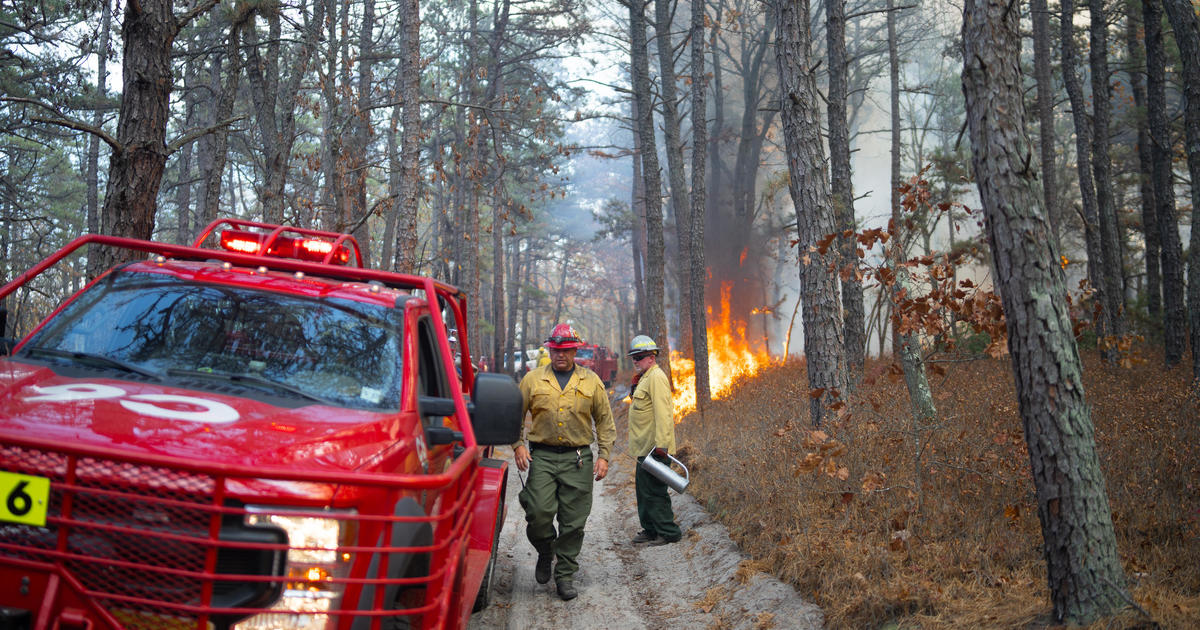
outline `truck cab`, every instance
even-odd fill
[[[366,269],[351,236],[230,219],[211,224],[191,247],[103,236],[83,236],[0,290],[0,300],[82,245],[120,247],[149,255],[109,270],[65,302],[23,338],[10,340],[0,361],[0,585],[0,627],[118,629],[461,628],[474,610],[487,604],[496,543],[504,515],[507,463],[493,456],[493,445],[514,443],[520,434],[521,396],[511,376],[474,373],[467,344],[466,296],[452,286],[427,278]],[[457,369],[448,332],[462,330],[457,350],[465,359]]]
[[[611,387],[615,380],[618,369],[618,358],[608,347],[592,344],[586,344],[577,350],[575,357],[575,362],[595,372],[601,379],[605,387]]]

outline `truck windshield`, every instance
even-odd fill
[[[594,348],[578,348],[575,358],[578,359],[592,359],[594,355]]]
[[[306,297],[224,285],[198,284],[163,275],[140,273],[116,273],[79,296],[23,347],[22,356],[36,358],[52,357],[55,362],[80,358],[77,363],[94,366],[96,356],[137,373],[185,380],[203,387],[220,380],[223,389],[230,385],[250,396],[264,393],[279,398],[297,398],[354,408],[398,409],[401,379],[402,311],[338,298],[311,299]]]

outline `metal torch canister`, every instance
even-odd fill
[[[679,493],[683,493],[690,481],[690,475],[686,466],[677,459],[667,453],[667,458],[684,470],[684,476],[679,475],[667,464],[660,462],[652,456],[654,448],[640,462],[640,467]]]

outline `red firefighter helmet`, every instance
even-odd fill
[[[577,332],[570,324],[562,323],[554,327],[544,345],[548,348],[559,349],[574,349],[583,346],[584,344]]]

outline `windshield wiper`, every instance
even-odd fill
[[[161,381],[162,375],[156,372],[129,362],[98,354],[47,347],[27,347],[22,350],[22,355],[27,356],[35,354],[71,359],[77,362],[118,369],[123,371],[140,375],[156,380]]]
[[[166,373],[172,376],[184,376],[205,378],[228,381],[240,384],[244,383],[286,392],[302,398],[330,406],[338,406],[338,403],[288,384],[247,373],[232,373],[174,368],[169,368]]]

